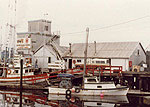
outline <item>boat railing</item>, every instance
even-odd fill
[[[110,77],[113,73],[117,73],[119,77],[121,75],[122,71],[122,66],[95,66],[97,67],[92,66],[94,67],[90,66],[88,67],[87,65],[86,74],[88,73],[92,73],[93,75],[93,76],[98,73],[100,72],[101,76],[104,74],[110,74]]]

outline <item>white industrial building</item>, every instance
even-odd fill
[[[121,70],[126,71],[131,71],[133,66],[135,65],[139,65],[142,62],[146,62],[146,54],[143,48],[143,47],[140,42],[106,42],[98,43],[94,42],[96,43],[89,43],[88,46],[87,59],[87,63],[91,63],[95,61],[95,63],[104,64],[108,64],[111,66],[122,66],[123,69]],[[83,43],[73,43],[75,44],[71,45],[69,50],[64,54],[63,58],[66,60],[67,64],[67,68],[71,68],[75,67],[76,64],[83,64],[84,62],[84,56],[85,44]]]
[[[32,65],[36,66],[35,65],[36,62],[38,66],[38,67],[43,68],[48,68],[47,60],[51,57],[52,63],[53,61],[53,60],[57,59],[57,55],[60,49],[59,48],[57,53],[54,49],[51,49],[52,45],[55,45],[56,48],[60,47],[60,35],[58,34],[52,34],[51,31],[51,21],[40,19],[42,20],[38,20],[28,21],[28,32],[25,32],[17,33],[17,41],[16,45],[18,54],[22,54],[24,58],[32,59]]]
[[[56,42],[54,43],[60,44],[60,37],[59,35],[51,34],[51,22],[46,20],[32,20],[34,21],[29,21],[28,24],[28,32],[25,32],[17,33],[17,42],[16,47],[17,45],[17,51],[22,53],[25,54],[30,54],[36,50],[42,45],[45,43],[49,42],[51,39],[55,37],[54,41]]]

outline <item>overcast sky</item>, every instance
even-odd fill
[[[89,27],[90,31],[89,40],[89,42],[95,42],[93,41],[101,42],[105,42],[132,41],[140,41],[143,45],[145,49],[150,43],[150,17],[145,17],[150,15],[150,0],[17,0],[17,32],[26,32],[27,30],[27,21],[31,20],[42,19],[47,19],[52,21],[52,32],[60,31],[61,33],[61,45],[68,45],[70,43],[85,42],[86,34],[86,32],[81,33],[77,33],[69,35],[68,33],[78,32],[87,30],[86,29],[86,27]],[[10,0],[0,0],[0,25],[4,28],[0,31],[3,31],[1,34],[4,34],[4,30],[5,29],[4,25],[7,23],[8,11],[8,1]],[[144,18],[124,24],[123,24],[105,29],[95,30],[97,31],[92,31],[92,29],[95,29],[120,23],[125,22],[136,19],[140,18],[143,17],[144,17]],[[48,13],[48,16],[44,16],[45,13]]]

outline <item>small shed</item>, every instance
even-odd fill
[[[115,66],[122,66],[124,72],[125,71],[131,71],[133,65],[139,65],[141,61],[147,62],[146,61],[146,54],[144,49],[141,43],[139,42],[104,42],[98,43],[94,42],[96,43],[89,43],[88,46],[87,59],[87,63],[92,62],[94,62],[93,60],[99,60],[95,62],[103,62],[106,62],[110,64],[108,65]],[[67,62],[67,66],[68,68],[72,68],[75,67],[75,63],[78,63],[83,64],[84,62],[84,57],[85,43],[75,43],[71,45],[69,50],[63,55],[63,57],[66,61]]]
[[[50,44],[46,43],[48,44],[43,45],[36,50],[33,55],[33,62],[35,66],[36,67],[46,69],[44,68],[48,69],[52,69],[50,68],[57,69],[65,69],[64,60],[63,61],[62,56],[66,50],[66,48],[58,45],[56,42],[55,44],[49,43]]]

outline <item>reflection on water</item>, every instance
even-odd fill
[[[104,97],[96,96],[73,96],[57,95],[49,95],[49,101],[57,101],[60,105],[62,107],[68,107],[73,105],[79,107],[94,107],[92,106],[96,107],[103,106],[107,107],[111,106],[109,107],[113,107],[117,104],[122,104],[129,103],[127,97],[125,96],[102,96]]]
[[[77,96],[53,95],[48,95],[48,93],[46,92],[33,90],[27,91],[27,90],[22,92],[22,107],[125,107],[142,106],[147,106],[142,103],[142,97],[126,96]],[[19,107],[20,103],[20,93],[19,91],[11,90],[0,90],[0,107]]]

